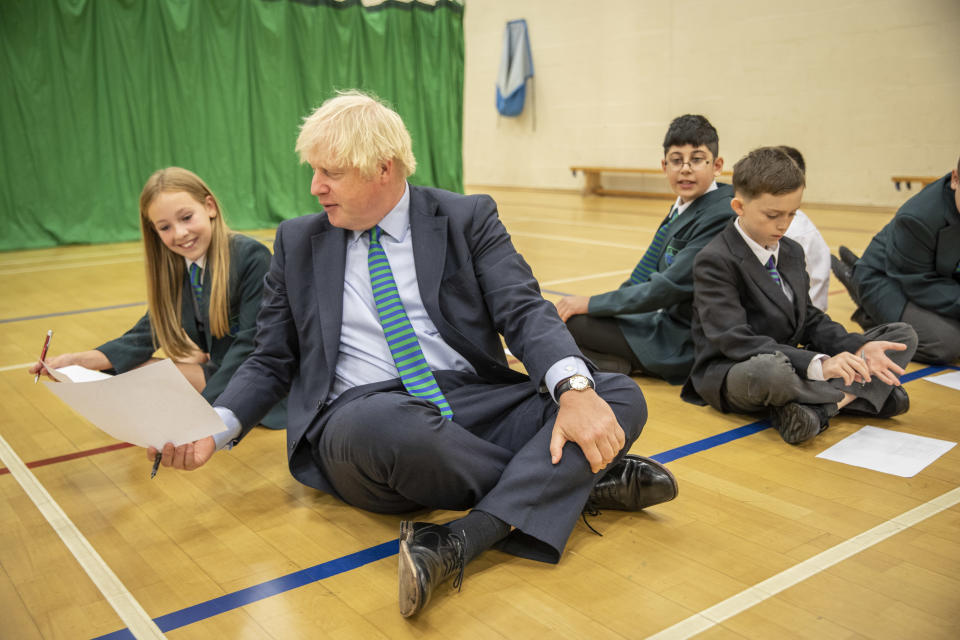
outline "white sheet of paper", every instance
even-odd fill
[[[142,447],[153,446],[159,449],[167,442],[180,445],[223,431],[226,427],[211,406],[189,383],[170,360],[165,360],[104,379],[80,383],[43,381],[47,388],[75,411],[112,437]]]
[[[923,378],[924,380],[952,388],[956,390],[960,390],[960,371],[951,371],[953,372]]]
[[[816,456],[817,457],[907,478],[912,477],[956,445],[952,442],[888,430],[871,426],[865,426],[859,430]]]
[[[72,382],[76,383],[93,381],[107,379],[111,378],[112,376],[103,372],[89,369],[78,365],[70,365],[57,369],[49,369],[54,377],[61,382]]]

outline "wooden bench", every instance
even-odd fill
[[[933,176],[892,176],[891,179],[894,182],[896,190],[901,190],[901,183],[905,183],[906,188],[909,190],[912,182],[918,182],[921,189],[930,183],[934,182],[939,179],[939,177]]]
[[[659,198],[667,197],[674,198],[674,194],[667,191],[648,191],[613,189],[606,189],[602,187],[600,179],[601,174],[607,173],[664,176],[662,169],[646,168],[601,167],[572,166],[571,171],[574,177],[580,172],[585,176],[585,184],[582,191],[583,195],[600,195],[646,197]],[[726,177],[732,176],[732,172],[723,172],[722,175]]]

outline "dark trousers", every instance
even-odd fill
[[[567,328],[585,355],[592,360],[601,370],[618,371],[624,372],[628,368],[630,373],[645,374],[644,368],[627,341],[615,317],[594,317],[586,315],[574,315],[567,320]],[[608,362],[610,358],[617,359],[613,362]]]
[[[960,320],[948,317],[917,305],[908,301],[899,320],[910,325],[916,330],[918,337],[918,346],[914,357],[916,361],[929,364],[950,364],[960,359]],[[851,318],[866,329],[878,326],[874,316],[867,308],[859,306]],[[859,305],[859,300],[853,300]]]
[[[498,547],[513,554],[547,562],[557,562],[595,482],[603,473],[593,474],[577,443],[566,443],[560,463],[552,464],[549,447],[558,407],[549,394],[539,393],[534,383],[491,384],[472,374],[443,371],[436,373],[437,381],[454,413],[453,420],[444,419],[435,405],[405,393],[398,380],[355,388],[336,399],[316,426],[314,460],[343,501],[373,512],[400,513],[426,508],[461,510],[477,508],[517,528]],[[621,458],[639,436],[647,416],[645,401],[636,383],[622,375],[595,373],[598,394],[609,404],[626,435]]]
[[[806,372],[797,372],[787,357],[781,352],[757,355],[732,367],[728,372],[723,387],[724,400],[735,411],[747,413],[759,412],[773,406],[782,406],[791,402],[807,404],[825,404],[836,403],[842,400],[844,391],[857,397],[847,406],[869,412],[879,412],[893,387],[874,377],[865,386],[858,383],[846,386],[841,378],[824,381],[814,381],[806,378]],[[901,367],[906,367],[917,348],[917,336],[913,328],[904,323],[892,323],[871,328],[863,335],[871,341],[880,340],[907,344],[907,350],[887,352],[888,357]]]

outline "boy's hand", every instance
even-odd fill
[[[555,303],[559,314],[562,321],[566,322],[571,316],[584,314],[588,313],[589,297],[585,296],[565,296]]]
[[[837,378],[842,378],[845,385],[849,386],[856,382],[870,382],[870,373],[868,365],[859,355],[855,355],[849,352],[843,352],[822,361],[822,372],[825,380]]]
[[[861,356],[868,366],[870,372],[885,383],[896,386],[900,386],[899,376],[904,374],[905,370],[895,363],[886,355],[886,351],[901,351],[906,350],[907,346],[903,344],[885,341],[872,341],[865,344],[860,351]]]
[[[902,351],[906,349],[906,345],[885,341],[872,341],[865,344],[857,354],[844,352],[823,361],[822,366],[824,378],[828,380],[837,377],[843,378],[845,384],[850,385],[856,382],[871,383],[871,374],[888,384],[896,386],[901,385],[898,377],[906,372],[886,355],[886,351]]]

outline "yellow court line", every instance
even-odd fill
[[[166,638],[151,618],[85,538],[2,436],[0,436],[0,460],[8,469],[68,548],[119,616],[135,638]]]
[[[679,640],[693,637],[801,582],[878,543],[960,503],[960,486],[917,507],[816,555],[674,625],[651,636],[646,640]]]

